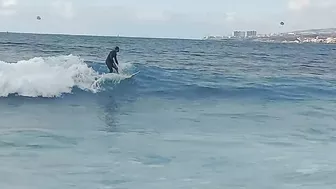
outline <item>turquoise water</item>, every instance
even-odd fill
[[[275,44],[244,42],[122,38],[19,34],[0,34],[0,168],[0,187],[9,189],[76,188],[80,189],[105,188],[240,188],[280,188],[335,188],[336,164],[336,134],[335,71],[336,46],[320,44]],[[122,49],[119,55],[121,75],[103,75],[108,71],[104,63],[107,54],[116,44]],[[131,78],[127,77],[137,71],[141,73]],[[96,78],[101,78],[99,82],[93,85]]]

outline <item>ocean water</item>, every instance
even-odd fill
[[[336,46],[323,44],[278,44],[249,42],[127,38],[1,33],[0,41],[0,188],[13,189],[127,189],[132,188],[155,189],[189,188],[198,189],[246,188],[253,189],[316,189],[334,189],[336,185],[336,86]],[[121,75],[104,75],[107,71],[104,61],[109,51],[117,44],[120,48],[119,58]],[[137,71],[141,72],[132,78],[128,77]]]

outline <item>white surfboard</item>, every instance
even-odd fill
[[[126,79],[131,79],[131,78],[141,72],[139,71],[130,75],[128,75],[120,74],[120,75],[116,73],[108,73],[104,74],[100,77],[95,78],[95,80],[92,85],[93,86],[95,86],[102,81],[105,81],[103,80],[107,79],[112,76],[113,77],[115,77],[115,80],[120,81]]]
[[[131,77],[132,77],[138,74],[139,73],[141,72],[139,70],[138,72],[131,74],[130,78]]]

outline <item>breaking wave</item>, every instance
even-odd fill
[[[130,75],[123,73],[123,68],[131,65],[123,65],[120,69],[121,74],[102,74],[87,65],[80,57],[71,55],[65,56],[43,57],[37,57],[27,60],[22,60],[15,63],[11,63],[0,61],[0,97],[7,97],[8,95],[15,94],[20,96],[35,97],[58,97],[66,93],[71,93],[75,87],[85,91],[96,93],[103,90],[102,82],[103,83],[108,80],[117,83],[125,79],[130,77]]]

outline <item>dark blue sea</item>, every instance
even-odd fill
[[[335,189],[336,183],[336,46],[328,44],[283,44],[240,41],[217,41],[129,38],[1,33],[0,41],[0,188],[9,189],[185,189],[244,189]],[[118,55],[121,74],[109,74],[104,62],[108,52],[118,45],[121,49]]]

